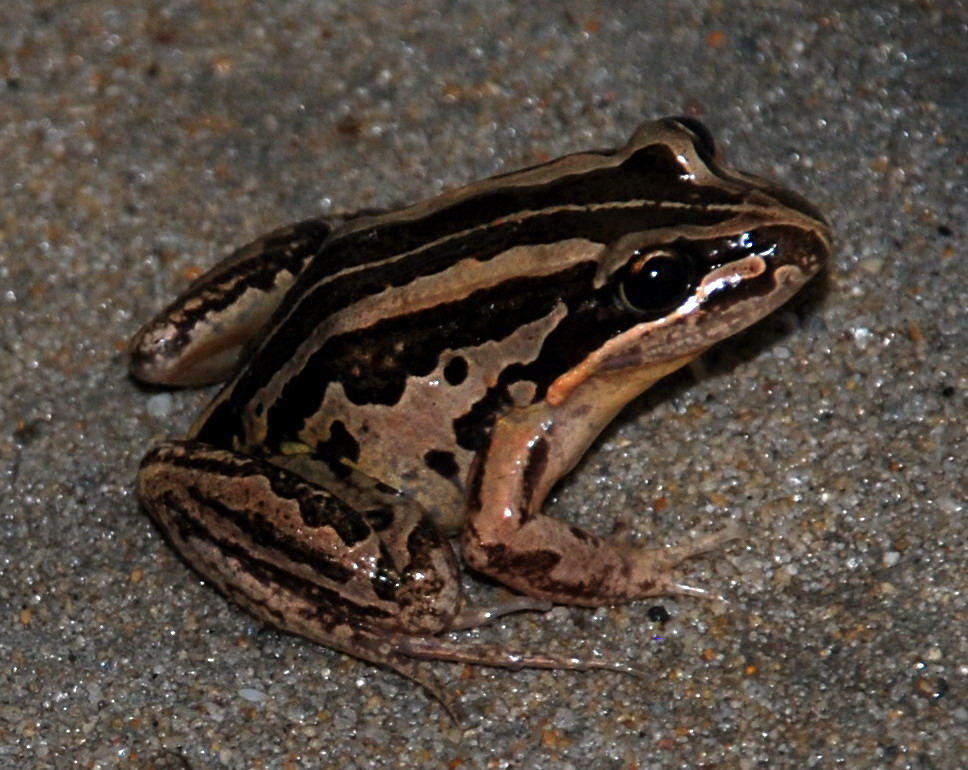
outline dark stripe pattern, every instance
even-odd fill
[[[529,187],[497,187],[418,219],[398,221],[391,217],[369,229],[334,236],[293,287],[291,295],[299,300],[259,354],[266,365],[258,369],[270,375],[291,359],[300,343],[331,315],[389,287],[405,286],[418,277],[441,273],[463,259],[471,258],[484,262],[512,247],[560,242],[571,237],[607,244],[630,232],[691,225],[711,226],[729,219],[743,199],[736,193],[686,180],[672,150],[664,145],[650,145],[634,153],[622,165],[563,177],[548,183]],[[350,268],[376,263],[376,269],[364,269],[334,280],[330,277]],[[238,383],[243,392],[252,393],[264,384],[262,380]],[[413,251],[413,255],[387,263],[388,258]],[[582,210],[572,208],[595,204],[603,208]],[[683,203],[686,207],[670,207],[667,203]]]
[[[245,430],[240,413],[295,355],[298,348],[337,312],[351,313],[352,305],[390,287],[404,287],[419,277],[439,274],[467,257],[485,262],[515,246],[555,243],[571,237],[606,244],[634,231],[687,226],[715,227],[732,217],[741,201],[736,193],[686,180],[672,150],[664,145],[650,145],[638,150],[617,167],[601,168],[528,187],[484,186],[484,192],[413,221],[386,218],[368,229],[334,237],[300,277],[290,295],[298,298],[293,308],[282,308],[270,325],[275,327],[258,352],[258,364],[247,368],[231,387],[231,400],[216,407],[197,438],[222,445],[232,435],[245,445]],[[258,415],[270,428],[269,445],[295,437],[305,418],[315,412],[329,382],[341,381],[353,403],[393,404],[400,398],[408,377],[430,373],[438,363],[440,352],[502,339],[527,323],[546,316],[560,301],[569,306],[569,317],[549,342],[540,361],[504,373],[499,386],[458,427],[462,447],[477,448],[489,416],[507,403],[506,387],[518,379],[530,378],[539,383],[538,398],[549,383],[609,337],[639,320],[633,314],[617,312],[609,290],[594,293],[590,285],[598,264],[588,263],[559,274],[512,280],[429,310],[387,318],[372,326],[327,339],[285,386],[267,415]],[[332,277],[349,266],[372,264],[376,266]],[[578,210],[571,207],[596,204],[602,208]]]
[[[197,442],[180,442],[155,448],[142,462],[142,472],[149,472],[156,463],[167,479],[185,474],[197,483],[153,485],[154,492],[142,495],[147,508],[193,565],[217,583],[240,589],[232,575],[231,559],[238,562],[238,569],[265,585],[276,602],[284,600],[278,590],[319,607],[321,614],[356,622],[366,619],[388,625],[410,601],[425,600],[427,612],[452,610],[434,608],[432,598],[452,575],[438,576],[434,553],[450,546],[427,520],[403,520],[388,508],[369,511],[364,517],[325,491],[304,482],[290,472],[258,460],[217,450]],[[356,549],[353,563],[315,547],[308,533],[323,529],[333,532],[342,544],[340,550]],[[239,504],[229,504],[222,492],[226,485],[244,484],[254,478],[268,483],[272,493],[232,496]],[[273,505],[296,506],[303,528],[296,535],[273,518]],[[385,609],[343,588],[364,568],[373,599],[397,606]],[[397,564],[384,542],[405,535],[407,563]],[[407,586],[414,573],[421,574],[419,594]],[[257,597],[247,597],[275,617],[278,612]],[[377,538],[368,519],[383,529],[383,537]],[[362,557],[361,548],[377,557],[372,562]],[[293,565],[306,567],[298,575]],[[274,621],[285,627],[283,615]],[[217,555],[214,559],[207,549],[213,549]],[[398,531],[387,534],[392,525]]]

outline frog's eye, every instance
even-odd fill
[[[684,253],[663,249],[636,255],[623,269],[618,287],[618,297],[626,307],[649,318],[656,318],[679,306],[694,288],[694,270],[690,259]]]

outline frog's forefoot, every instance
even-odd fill
[[[636,575],[636,580],[641,589],[638,595],[641,598],[656,596],[690,596],[703,599],[726,601],[725,597],[703,588],[688,585],[682,582],[677,567],[683,562],[696,556],[721,548],[727,543],[747,536],[747,531],[742,525],[732,522],[720,531],[699,536],[687,544],[663,549],[637,550],[633,568]]]
[[[724,528],[716,532],[700,535],[687,544],[667,549],[663,552],[669,555],[670,566],[675,566],[698,555],[719,549],[729,542],[746,538],[748,534],[747,529],[737,522],[729,522]]]

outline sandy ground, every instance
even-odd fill
[[[620,768],[753,767],[962,768],[968,764],[968,531],[965,484],[968,321],[965,258],[968,11],[964,2],[550,2],[146,2],[24,0],[0,4],[0,602],[0,767],[293,768]],[[139,459],[152,442],[185,429],[212,391],[148,392],[127,379],[126,338],[200,269],[265,229],[313,214],[414,201],[448,187],[576,150],[622,143],[642,119],[685,112],[704,118],[734,165],[778,178],[821,204],[835,227],[837,249],[829,274],[782,311],[628,407],[559,490],[554,512],[604,533],[625,519],[642,542],[675,543],[735,519],[752,537],[688,566],[689,581],[729,596],[729,604],[680,598],[593,611],[558,608],[547,616],[520,616],[464,636],[539,649],[602,651],[646,669],[645,679],[604,673],[515,672],[436,665],[469,716],[461,731],[421,689],[393,674],[262,626],[199,581],[172,552],[136,503],[131,486]],[[649,620],[656,604],[671,615],[665,623]],[[482,601],[498,594],[471,586]]]

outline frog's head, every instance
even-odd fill
[[[548,385],[547,399],[553,404],[563,402],[575,388],[594,380],[607,381],[609,398],[627,400],[720,341],[738,332],[782,305],[824,265],[830,252],[830,230],[822,215],[804,198],[765,179],[727,169],[718,163],[712,138],[702,124],[687,118],[670,118],[642,125],[626,146],[615,152],[611,172],[625,204],[603,204],[602,209],[624,205],[624,224],[598,254],[593,289],[594,302],[571,303],[569,316],[555,329],[559,349],[573,363]],[[578,360],[577,351],[594,328],[599,340]]]

